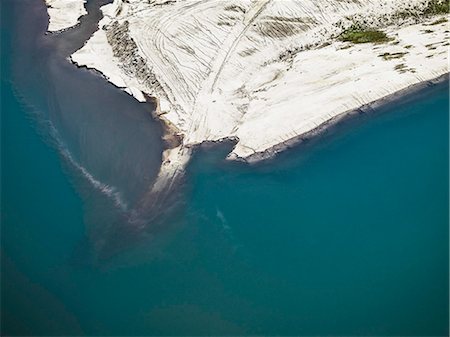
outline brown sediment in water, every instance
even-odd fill
[[[149,96],[144,93],[144,98],[145,96],[147,102],[154,103],[155,109],[152,114],[154,118],[160,122],[163,128],[163,134],[162,139],[165,145],[165,149],[172,149],[177,147],[181,145],[183,140],[183,137],[176,126],[168,120],[169,119],[164,118],[164,113],[161,112],[160,107],[160,102],[158,98]]]

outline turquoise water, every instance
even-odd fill
[[[448,82],[426,88],[364,116],[345,123],[314,142],[288,150],[274,160],[255,166],[224,162],[225,146],[199,151],[191,163],[173,209],[161,221],[138,233],[128,226],[115,196],[128,205],[136,201],[151,183],[157,169],[161,148],[159,127],[149,116],[150,108],[138,104],[98,76],[65,63],[63,56],[70,50],[54,37],[41,38],[45,29],[45,7],[26,0],[2,2],[2,127],[2,229],[2,335],[333,335],[448,335],[449,147]],[[106,194],[93,186],[80,166],[97,181],[114,187],[114,193]],[[72,44],[82,43],[81,32],[66,34]],[[95,15],[80,26],[88,34]],[[98,3],[90,1],[93,10]]]

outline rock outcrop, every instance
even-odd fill
[[[45,0],[47,7],[48,7],[49,21],[48,31],[53,32],[64,30],[70,28],[74,26],[79,22],[79,18],[87,13],[87,12],[84,6],[85,0]]]

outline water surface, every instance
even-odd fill
[[[188,168],[185,184],[180,188],[177,205],[159,224],[149,224],[145,231],[137,233],[127,225],[125,213],[146,192],[157,172],[162,148],[160,125],[150,117],[151,106],[138,103],[96,74],[75,67],[64,59],[94,31],[100,2],[88,1],[89,14],[78,28],[57,36],[44,36],[47,18],[43,4],[29,0],[7,0],[2,3],[2,335],[255,335],[448,335],[448,204],[448,133],[448,83],[429,87],[344,124],[314,142],[288,150],[274,160],[255,166],[224,162],[226,147],[198,151]]]

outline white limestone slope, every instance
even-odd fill
[[[54,32],[66,29],[71,27],[77,24],[79,18],[87,13],[87,12],[84,6],[85,0],[45,0],[47,7],[48,5],[49,22],[48,31]]]
[[[447,22],[432,24],[441,17],[420,16],[429,0],[169,0],[114,0],[114,3],[102,7],[104,17],[99,24],[99,29],[83,47],[71,56],[78,65],[96,69],[117,86],[122,88],[141,101],[145,100],[143,93],[157,98],[159,103],[158,115],[183,141],[165,154],[171,164],[163,165],[170,173],[161,176],[170,176],[185,165],[190,152],[181,150],[209,141],[218,141],[232,138],[238,141],[228,159],[260,160],[283,148],[279,145],[297,139],[349,111],[375,101],[420,82],[430,80],[448,72],[448,54],[449,28]],[[393,40],[380,44],[354,44],[338,41],[339,34],[354,23],[382,30]],[[406,12],[411,15],[397,15]]]
[[[188,146],[231,137],[239,139],[230,158],[246,158],[265,151],[280,143],[308,132],[335,116],[379,99],[416,83],[434,78],[447,72],[447,52],[448,30],[447,23],[427,26],[434,18],[428,18],[418,23],[411,21],[391,23],[388,14],[414,6],[425,6],[427,1],[419,0],[398,1],[272,0],[249,1],[243,0],[224,1],[220,0],[156,1],[147,2],[131,0],[127,3],[117,0],[102,8],[105,16],[98,30],[83,48],[72,56],[73,62],[100,70],[111,82],[123,88],[142,101],[144,92],[159,99],[162,118],[172,124],[183,138],[183,145]],[[137,46],[137,52],[158,82],[157,87],[137,77],[135,70],[115,55],[107,37],[108,28],[114,22],[122,23],[129,22],[127,33]],[[339,25],[349,25],[348,17],[371,19],[394,39],[391,43],[349,45],[333,38],[340,32]],[[380,57],[385,53],[405,53],[393,59]],[[319,47],[322,42],[332,42],[326,46]]]

